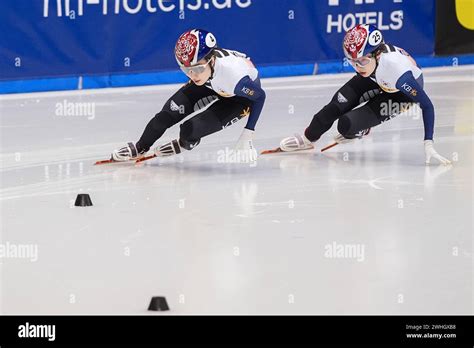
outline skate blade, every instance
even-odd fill
[[[137,160],[133,159],[124,161],[117,161],[111,158],[112,159],[96,161],[94,164],[95,165],[113,164],[122,164],[129,163],[133,163]]]
[[[314,148],[314,147],[312,144],[310,148],[300,149],[292,151],[285,151],[283,150],[279,147],[275,149],[261,151],[261,155],[267,154],[280,153],[284,152],[285,153],[291,153],[303,151],[313,150]]]
[[[284,152],[280,147],[279,147],[275,149],[265,150],[261,152],[261,155],[277,153]]]
[[[146,156],[136,160],[135,163],[138,163],[136,164],[143,162],[154,158],[157,157],[156,154],[152,154],[154,155]]]
[[[116,161],[112,159],[107,159],[109,160],[100,160],[95,162],[94,165],[98,165],[114,163],[124,163],[122,162]]]
[[[321,149],[321,152],[323,152],[337,145],[338,143],[336,142],[334,143],[329,145]]]

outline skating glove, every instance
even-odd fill
[[[425,155],[425,162],[427,165],[430,164],[430,161],[432,157],[437,159],[441,163],[445,165],[448,165],[452,163],[449,160],[442,156],[437,153],[433,146],[433,141],[431,140],[426,140],[424,141]]]
[[[251,162],[256,161],[257,157],[257,152],[253,144],[254,131],[244,128],[235,148],[236,152],[240,159],[240,162]]]

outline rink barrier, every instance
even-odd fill
[[[89,0],[33,0],[25,1],[3,0],[0,4],[0,32],[7,34],[0,36],[0,81],[23,80],[83,75],[98,76],[172,71],[178,69],[173,52],[177,38],[184,32],[192,28],[202,28],[215,33],[221,47],[234,49],[245,53],[259,66],[289,65],[342,59],[341,43],[347,30],[357,24],[364,22],[375,24],[382,31],[386,40],[394,43],[403,42],[403,48],[415,56],[434,55],[436,0],[312,0]],[[104,79],[96,82],[102,84]]]
[[[182,83],[186,82],[187,78],[180,70],[174,71],[147,73],[119,74],[102,76],[83,76],[21,80],[7,81],[0,81],[0,94],[39,92],[105,88],[169,84]],[[261,78],[284,77],[329,74],[354,72],[352,68],[347,62],[337,60],[317,63],[267,66],[258,67]],[[439,57],[415,57],[419,66],[423,68],[467,65],[474,64],[474,54],[466,55]]]

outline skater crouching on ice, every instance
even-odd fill
[[[245,54],[235,51],[216,47],[217,43],[213,34],[204,30],[196,29],[183,33],[179,38],[175,47],[175,57],[182,71],[191,79],[173,95],[165,104],[162,110],[149,121],[140,139],[135,144],[131,142],[126,146],[114,151],[111,156],[111,161],[118,162],[144,159],[145,154],[167,129],[178,123],[194,112],[198,113],[180,125],[180,131],[179,138],[155,148],[153,157],[163,157],[181,153],[184,150],[193,150],[200,142],[201,138],[224,129],[242,118],[247,117],[247,123],[236,145],[236,152],[240,153],[240,158],[244,158],[249,161],[254,161],[257,157],[257,153],[253,145],[254,130],[264,104],[266,96],[261,86],[257,70],[250,60]]]
[[[350,142],[367,135],[371,128],[391,119],[399,113],[400,108],[387,109],[386,105],[399,105],[412,107],[413,103],[418,103],[423,113],[424,133],[425,163],[429,164],[432,157],[445,165],[451,162],[437,153],[433,146],[434,120],[434,108],[432,103],[423,88],[423,74],[412,57],[404,50],[384,42],[382,34],[377,28],[371,25],[357,25],[346,33],[343,43],[344,54],[357,73],[357,74],[336,92],[330,103],[317,113],[303,135],[297,135],[283,139],[278,149],[267,151],[267,153],[284,151],[285,152],[312,149],[315,142],[338,120],[337,128],[340,134],[334,138],[335,143],[323,149],[324,150],[337,144]],[[355,108],[366,101],[365,105]]]

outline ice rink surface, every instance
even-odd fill
[[[373,129],[368,138],[320,153],[320,148],[330,143],[336,132],[336,125],[321,138],[315,151],[261,156],[256,166],[226,162],[223,153],[234,146],[244,125],[243,121],[202,140],[197,148],[174,158],[153,160],[139,166],[128,164],[93,166],[94,161],[107,158],[112,150],[138,138],[146,124],[179,85],[0,96],[1,157],[1,275],[0,312],[6,314],[146,314],[151,296],[166,296],[173,314],[473,314],[473,174],[474,66],[450,68],[425,69],[425,82],[436,109],[435,148],[439,153],[455,161],[453,166],[424,165],[423,124],[420,114],[402,115]],[[263,80],[268,97],[257,128],[255,144],[259,150],[277,147],[281,138],[303,131],[317,112],[351,74]],[[65,115],[60,106],[87,102],[92,111],[86,115]],[[90,193],[94,207],[73,206],[77,193]],[[176,138],[179,129],[175,125],[157,144]],[[20,249],[28,253],[14,255]]]

